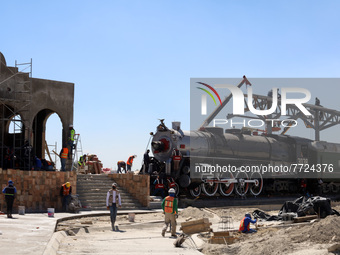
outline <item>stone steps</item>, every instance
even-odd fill
[[[106,210],[106,200],[107,192],[111,189],[113,181],[108,176],[104,175],[77,175],[77,193],[82,204],[84,210]],[[117,185],[117,187],[121,195],[122,203],[122,208],[120,208],[124,210],[133,209],[137,209],[141,208],[140,203],[127,192],[123,189]]]

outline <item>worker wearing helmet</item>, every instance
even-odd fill
[[[3,189],[2,192],[5,196],[5,198],[7,205],[7,218],[12,218],[12,213],[13,203],[16,196],[17,191],[12,180],[9,180],[8,182],[8,186]]]
[[[176,197],[175,199],[175,191],[173,188],[169,189],[169,196],[168,196],[163,200],[162,204],[162,208],[165,215],[165,222],[164,226],[162,230],[162,234],[163,238],[165,236],[165,232],[170,222],[171,224],[171,236],[173,237],[177,237],[176,232],[176,215],[178,215],[178,202]]]
[[[250,233],[257,232],[256,230],[252,229],[250,229],[250,223],[251,223],[255,224],[257,221],[257,219],[253,220],[252,219],[250,214],[245,214],[245,216],[241,221],[239,229],[240,232],[245,233]]]
[[[64,212],[68,211],[68,204],[70,200],[72,192],[72,188],[70,182],[66,182],[66,183],[62,185],[60,191],[60,195],[62,198],[62,209]]]
[[[70,151],[69,158],[71,158],[73,154],[73,149],[75,149],[75,131],[72,124],[70,125],[69,126],[69,131],[68,140],[68,144],[70,148]]]

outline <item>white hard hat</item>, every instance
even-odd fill
[[[169,193],[175,193],[175,189],[171,188],[170,188],[168,192]]]

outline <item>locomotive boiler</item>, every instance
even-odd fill
[[[285,135],[264,134],[260,135],[252,129],[226,129],[215,127],[206,127],[196,131],[182,131],[179,122],[172,122],[172,128],[168,128],[161,119],[161,123],[157,126],[157,132],[152,134],[151,148],[157,164],[151,164],[149,171],[163,172],[167,176],[173,178],[181,191],[189,191],[190,195],[196,197],[203,193],[208,196],[213,196],[218,192],[223,196],[229,196],[234,192],[242,197],[249,192],[256,197],[263,191],[281,192],[285,191],[296,192],[299,186],[299,181],[304,178],[308,178],[309,187],[321,188],[324,193],[331,192],[337,193],[340,189],[339,183],[334,180],[339,176],[340,156],[340,145],[338,144]],[[216,171],[219,167],[226,171]],[[279,171],[269,171],[277,168]],[[323,182],[316,182],[322,178]]]

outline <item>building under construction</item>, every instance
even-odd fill
[[[27,63],[15,63],[15,66],[7,66],[4,55],[0,51],[0,152],[0,167],[4,169],[11,168],[26,170],[32,169],[34,156],[44,159],[47,145],[45,141],[45,132],[47,119],[54,113],[58,115],[62,124],[62,140],[63,144],[67,143],[69,125],[73,124],[74,84],[72,83],[51,80],[32,78],[32,60]]]

